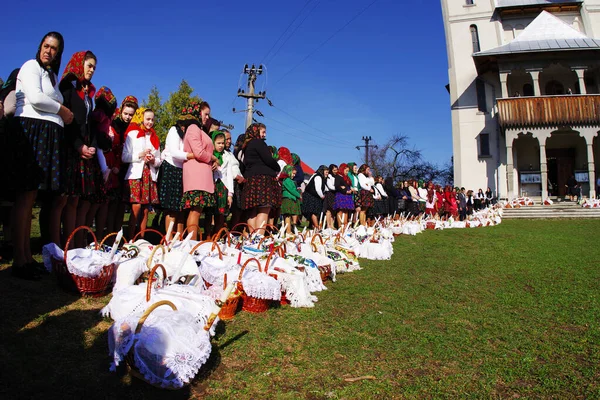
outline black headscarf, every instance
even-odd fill
[[[36,59],[39,65],[43,68],[52,72],[50,75],[53,85],[56,84],[54,75],[58,75],[60,71],[61,62],[62,56],[64,49],[64,40],[63,36],[59,33],[54,31],[46,34],[41,41],[38,47],[36,55]],[[54,59],[49,66],[44,66],[41,60],[41,56],[42,46],[46,38],[51,37],[59,41],[59,45],[57,53]]]

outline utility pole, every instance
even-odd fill
[[[369,145],[369,142],[373,139],[369,136],[363,136],[362,139],[365,143],[366,144],[362,146],[356,146],[357,151],[358,150],[362,147],[366,148],[365,149],[365,163],[369,165],[369,148],[378,148],[378,146],[376,145]]]
[[[266,91],[260,92],[257,94],[255,94],[255,83],[258,75],[261,75],[263,71],[263,67],[261,64],[258,68],[253,64],[250,68],[247,63],[244,67],[243,73],[248,75],[248,94],[240,88],[237,94],[238,97],[242,97],[247,99],[247,104],[245,130],[252,124],[253,119],[254,107],[254,100],[264,99],[266,96]]]

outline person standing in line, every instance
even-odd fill
[[[276,178],[280,170],[280,166],[273,157],[269,148],[266,143],[266,126],[261,123],[254,123],[247,128],[242,149],[242,158],[245,169],[244,176],[247,181],[244,185],[242,196],[242,207],[248,214],[248,223],[252,229],[264,229],[268,219],[270,210],[281,206],[282,196],[282,188]]]
[[[347,164],[342,163],[337,170],[337,172],[334,177],[335,181],[335,199],[333,208],[337,215],[337,221],[340,228],[345,224],[349,224],[350,220],[350,217],[354,215],[354,210],[355,208],[352,193],[352,183],[348,174],[350,169]]]
[[[109,201],[107,221],[107,232],[113,232],[117,231],[122,227],[124,220],[125,208],[128,203],[123,201],[123,193],[125,189],[125,175],[130,165],[122,162],[122,154],[126,136],[126,132],[138,108],[138,99],[130,95],[123,100],[120,107],[116,111],[111,124],[109,135],[112,139],[112,151],[113,155],[107,163],[113,174],[117,176],[115,189],[109,193]]]
[[[373,190],[374,180],[372,177],[370,167],[366,164],[362,164],[358,171],[358,178],[360,189],[359,195],[360,199],[361,209],[359,215],[360,224],[366,227],[367,219],[367,212],[370,208],[374,206],[374,199],[373,195],[374,189]]]
[[[329,173],[326,180],[325,191],[325,196],[323,210],[324,215],[325,214],[327,228],[334,229],[334,217],[335,213],[334,209],[335,195],[336,197],[335,178],[338,173],[338,168],[334,163],[329,166]]]
[[[192,114],[193,120],[186,130],[184,138],[184,151],[193,153],[193,157],[183,163],[183,187],[182,208],[189,211],[187,222],[187,230],[193,233],[192,239],[196,240],[197,236],[199,219],[203,209],[209,207],[214,207],[216,203],[214,194],[215,190],[212,171],[218,167],[218,160],[214,153],[214,148],[212,140],[209,136],[201,127],[206,125],[210,115],[210,105],[203,101],[198,107],[193,107]]]
[[[462,187],[458,193],[457,199],[458,201],[458,205],[459,217],[462,222],[466,219],[467,211],[467,201],[464,187]]]
[[[316,172],[312,176],[306,186],[302,196],[302,214],[307,220],[311,222],[312,226],[318,229],[323,228],[319,225],[319,221],[323,208],[323,203],[325,196],[325,189],[326,181],[329,171],[326,165],[321,165]]]
[[[230,227],[232,228],[239,223],[242,222],[242,216],[243,212],[241,206],[241,194],[243,185],[245,181],[242,171],[243,165],[238,161],[236,148],[240,147],[243,141],[237,141],[232,153],[231,149],[232,140],[231,133],[227,130],[224,131],[226,137],[224,157],[228,159],[231,164],[231,168],[234,179],[234,195],[231,210]],[[240,135],[241,138],[244,135]]]
[[[16,109],[13,121],[13,134],[18,145],[12,149],[15,169],[19,174],[16,184],[15,205],[13,213],[13,236],[14,256],[11,274],[21,279],[38,280],[44,267],[33,259],[30,246],[32,211],[38,190],[58,193],[60,189],[61,158],[64,124],[69,124],[73,119],[73,113],[63,105],[63,97],[58,87],[57,73],[59,72],[64,45],[63,36],[57,32],[50,32],[43,37],[38,48],[35,59],[27,61],[21,68],[17,77],[16,88]],[[51,227],[51,231],[59,231],[60,225]]]
[[[297,223],[297,219],[301,212],[301,195],[296,186],[296,184],[293,180],[296,172],[293,165],[288,164],[284,167],[280,177],[282,180],[282,200],[281,213],[283,216],[287,234],[291,236],[292,232],[291,227]]]
[[[169,129],[165,143],[165,148],[161,154],[162,163],[160,169],[158,181],[158,193],[161,206],[165,213],[165,233],[172,223],[174,227],[172,234],[178,233],[183,236],[185,221],[182,207],[183,187],[183,168],[184,162],[193,158],[193,153],[184,151],[184,137],[188,126],[196,120],[192,115],[194,107],[199,107],[199,104],[195,103],[183,109],[178,118],[176,123]],[[173,237],[169,237],[165,239],[170,242]]]
[[[160,141],[153,128],[155,115],[153,110],[148,108],[139,108],[136,112],[132,123],[126,133],[125,145],[123,149],[122,160],[129,165],[125,178],[125,187],[123,200],[131,203],[131,212],[129,220],[128,237],[133,239],[139,227],[141,232],[146,229],[149,206],[159,203],[157,184],[158,173],[161,162]],[[134,123],[141,118],[141,123]]]
[[[354,221],[358,221],[361,210],[360,186],[358,178],[358,166],[353,162],[347,163],[349,170],[348,175],[352,183],[351,189],[353,196],[353,201],[355,206]]]
[[[111,90],[107,86],[102,86],[95,95],[95,108],[91,116],[91,129],[97,138],[99,150],[98,153],[98,158],[105,182],[101,182],[101,187],[91,199],[92,203],[86,219],[86,225],[92,227],[95,218],[96,224],[96,236],[100,238],[105,236],[104,231],[107,221],[109,194],[113,193],[118,184],[118,177],[114,172],[112,165],[114,165],[114,156],[112,150],[114,137],[110,137],[110,127],[111,119],[116,109],[117,102]]]

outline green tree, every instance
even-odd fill
[[[151,108],[155,111],[155,129],[159,137],[163,143],[169,130],[176,122],[181,110],[191,102],[201,102],[202,100],[199,96],[193,95],[194,89],[184,80],[182,80],[177,90],[169,94],[169,98],[162,104],[161,99],[157,86],[152,87],[148,96],[148,99],[143,101],[143,106]]]

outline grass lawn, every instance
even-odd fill
[[[241,313],[221,327],[214,341],[212,358],[191,387],[170,393],[131,379],[124,371],[110,374],[106,331],[112,321],[100,318],[98,311],[109,299],[81,299],[62,292],[50,276],[37,283],[11,279],[8,266],[0,267],[0,291],[2,298],[0,334],[1,376],[0,394],[5,398],[192,398],[363,399],[378,398],[600,398],[600,271],[599,220],[508,220],[492,228],[428,231],[413,237],[398,236],[394,245],[395,253],[392,261],[361,261],[364,270],[341,276],[326,292],[318,293],[319,301],[313,309],[274,308],[261,315]],[[371,376],[375,378],[346,383],[345,378]]]

